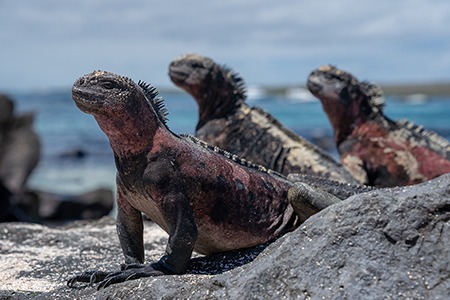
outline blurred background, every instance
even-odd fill
[[[79,77],[94,70],[105,70],[150,83],[159,88],[169,110],[169,127],[176,133],[193,133],[197,122],[197,108],[193,98],[174,87],[167,75],[168,64],[179,55],[192,52],[211,57],[217,62],[225,63],[239,73],[247,82],[249,102],[268,110],[285,125],[336,155],[330,126],[320,104],[304,88],[309,72],[322,65],[330,63],[352,73],[360,79],[374,81],[382,85],[386,95],[386,114],[393,119],[406,118],[450,138],[450,2],[446,0],[359,1],[355,0],[331,1],[253,1],[224,1],[174,0],[158,1],[68,0],[12,1],[0,0],[0,93],[9,95],[15,102],[17,113],[35,112],[34,126],[42,143],[41,159],[29,178],[28,185],[32,188],[56,193],[75,194],[101,188],[114,189],[115,168],[108,142],[92,117],[79,112],[71,98],[71,85]]]

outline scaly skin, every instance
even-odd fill
[[[320,100],[334,130],[334,137],[342,162],[355,178],[368,185],[387,187],[411,185],[435,178],[450,171],[450,145],[448,141],[434,133],[417,126],[408,121],[392,121],[384,115],[382,110],[384,103],[380,87],[372,83],[358,81],[353,75],[328,65],[313,71],[310,75],[308,81],[308,88]]]
[[[249,107],[245,102],[245,91],[243,80],[228,68],[218,64],[209,58],[194,54],[179,57],[169,65],[169,75],[172,81],[194,97],[199,107],[199,119],[196,130],[196,136],[205,141],[253,162],[286,175],[292,173],[298,173],[324,177],[331,180],[349,183],[358,183],[344,167],[320,149],[286,128],[272,116],[259,108]]]
[[[68,285],[72,286],[77,282],[101,282],[98,287],[102,288],[111,284],[141,277],[184,273],[193,251],[203,254],[208,254],[250,247],[267,242],[295,228],[309,216],[340,200],[329,194],[315,189],[303,183],[295,183],[274,172],[248,162],[190,136],[177,136],[166,127],[161,99],[156,98],[154,89],[143,83],[137,84],[127,78],[103,71],[96,71],[78,79],[73,86],[73,98],[80,110],[93,115],[100,127],[109,139],[115,158],[117,170],[117,231],[125,259],[125,264],[121,271],[113,272],[86,272],[69,279]],[[170,235],[165,255],[157,262],[144,265],[143,228],[141,212],[145,214]]]
[[[307,184],[314,188],[316,188],[331,194],[340,199],[344,200],[354,195],[373,191],[377,189],[376,187],[356,184],[338,182],[334,181],[321,177],[302,174],[292,173],[287,176],[287,178],[295,182],[302,182]]]

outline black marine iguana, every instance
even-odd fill
[[[383,110],[384,101],[381,88],[375,84],[364,81],[360,82],[350,73],[340,70],[334,66],[327,65],[314,70],[310,75],[308,81],[308,88],[315,96],[319,98],[334,130],[335,141],[340,155],[341,161],[354,176],[365,184],[384,187],[408,185],[419,183],[437,177],[450,171],[450,143],[435,133],[426,130],[406,120],[398,121],[393,121],[384,115]]]
[[[296,228],[309,216],[340,200],[329,194],[298,182],[294,183],[282,175],[238,158],[234,155],[189,136],[179,136],[170,131],[165,123],[165,111],[162,100],[158,98],[155,89],[142,82],[137,84],[127,78],[104,71],[96,71],[77,79],[72,90],[73,98],[79,109],[94,116],[98,124],[109,139],[114,154],[117,171],[117,229],[126,264],[119,272],[90,271],[70,278],[67,285],[72,286],[77,282],[100,282],[98,289],[115,283],[142,277],[184,273],[193,251],[203,254],[207,254],[245,248],[264,243]],[[158,262],[144,264],[142,211],[170,235],[165,254]]]
[[[328,179],[349,183],[358,183],[345,168],[322,150],[286,128],[271,115],[257,107],[249,107],[245,102],[246,97],[244,84],[242,78],[225,66],[219,65],[209,58],[194,54],[189,54],[176,59],[169,65],[169,76],[174,83],[192,95],[199,105],[199,119],[196,130],[196,136],[205,141],[244,158],[286,175],[290,173],[299,173],[324,177]]]

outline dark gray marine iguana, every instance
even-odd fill
[[[250,107],[245,103],[246,95],[243,80],[228,67],[215,63],[212,59],[195,54],[189,54],[178,58],[171,62],[169,68],[169,76],[173,82],[193,96],[199,107],[199,119],[196,129],[196,136],[202,140],[256,163],[283,174],[298,173],[324,177],[331,180],[349,183],[359,184],[346,169],[318,147],[307,141],[286,128],[270,114],[257,107]]]
[[[315,70],[310,74],[307,85],[310,91],[319,98],[334,130],[334,137],[343,165],[358,179],[365,184],[383,187],[399,186],[416,184],[437,177],[450,171],[450,143],[435,133],[424,129],[406,120],[394,121],[385,116],[383,112],[384,101],[381,88],[376,84],[365,81],[361,82],[351,74],[330,65],[325,65]]]
[[[277,173],[239,158],[229,153],[190,136],[180,136],[170,131],[165,122],[165,108],[155,89],[142,82],[136,83],[125,77],[102,71],[95,71],[80,78],[74,83],[72,91],[73,99],[80,110],[93,115],[99,126],[109,139],[114,154],[117,171],[117,232],[125,259],[125,263],[119,272],[90,271],[71,277],[67,284],[72,287],[76,282],[100,282],[98,289],[112,284],[138,278],[168,274],[181,274],[185,272],[192,253],[208,254],[246,248],[268,242],[298,227],[305,219],[324,208],[340,201],[332,195],[299,182],[294,182]],[[142,212],[170,235],[164,256],[157,262],[144,264]]]

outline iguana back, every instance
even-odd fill
[[[319,176],[342,182],[358,183],[345,168],[322,150],[286,128],[270,114],[257,107],[250,107],[245,102],[246,95],[243,80],[226,66],[219,65],[209,58],[191,54],[174,60],[169,66],[169,75],[172,81],[193,96],[199,105],[199,119],[196,130],[196,136],[205,141],[251,161],[286,175],[290,173],[298,173]]]

